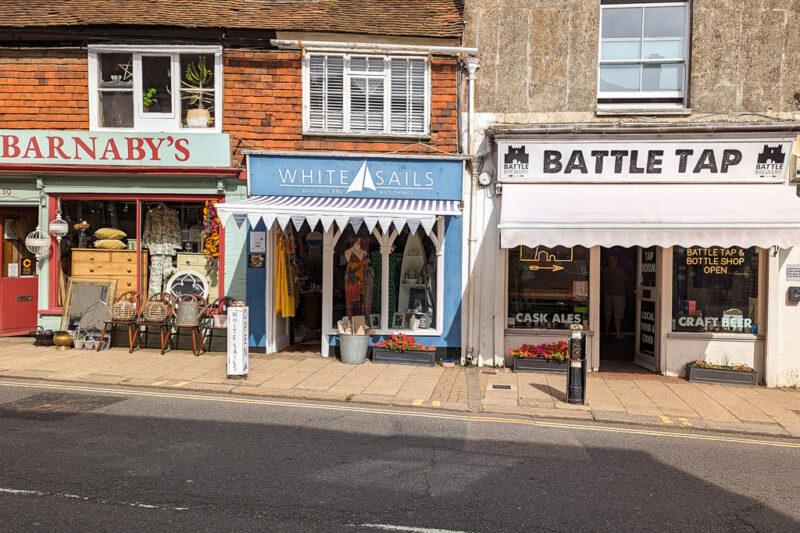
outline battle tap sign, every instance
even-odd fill
[[[793,139],[775,137],[752,140],[733,139],[724,141],[658,139],[652,140],[609,140],[578,142],[571,140],[557,142],[550,140],[533,141],[506,139],[498,140],[498,174],[501,182],[562,181],[651,182],[655,181],[700,182],[710,181],[725,182],[782,182],[786,180],[791,162]]]
[[[709,248],[692,247],[686,249],[685,265],[692,266],[701,269],[704,274],[718,275],[723,275],[739,271],[745,261],[745,256],[744,249],[736,247],[726,248],[713,247]]]
[[[533,271],[544,270],[559,271],[565,268],[564,264],[573,262],[574,258],[573,248],[561,247],[549,248],[541,246],[530,248],[524,246],[520,246],[520,261],[526,263],[529,269]]]

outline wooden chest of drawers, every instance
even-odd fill
[[[136,266],[137,250],[132,250],[73,249],[71,259],[71,276],[86,277],[117,280],[117,297],[128,291],[137,290],[136,277]],[[140,291],[146,295],[147,289],[148,253],[145,249],[141,251],[140,285]]]
[[[219,289],[218,272],[212,271],[208,266],[208,261],[204,253],[181,252],[177,254],[176,267],[176,272],[191,270],[198,272],[204,276],[209,286],[208,302],[212,302],[219,297]]]

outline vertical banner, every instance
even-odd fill
[[[228,320],[227,339],[228,343],[227,362],[227,376],[247,376],[248,371],[249,345],[249,307],[231,307],[228,307]]]

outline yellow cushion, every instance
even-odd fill
[[[114,250],[125,249],[126,245],[121,240],[113,239],[101,239],[94,242],[95,249],[96,248]]]
[[[101,228],[94,232],[94,237],[97,239],[123,239],[127,237],[126,233],[118,229],[114,228]]]

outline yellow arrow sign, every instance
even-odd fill
[[[540,270],[546,270],[559,271],[564,269],[564,267],[556,265],[550,266],[542,266],[532,265],[528,268],[533,271]]]

